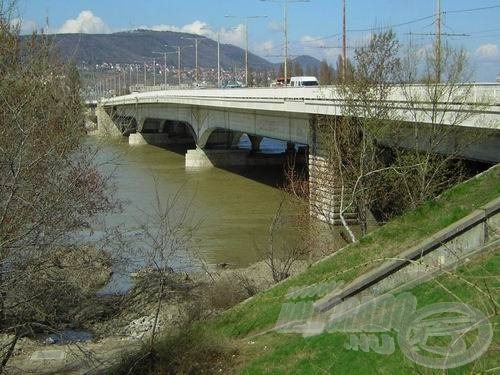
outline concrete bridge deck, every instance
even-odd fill
[[[334,86],[323,86],[325,87],[283,88],[210,89],[173,90],[151,91],[131,94],[103,100],[102,104],[106,106],[156,104],[184,105],[211,108],[223,108],[227,110],[250,110],[262,112],[278,112],[302,114],[329,115],[335,115],[340,116],[344,114],[346,105],[339,88]],[[432,118],[437,112],[443,114],[438,123],[485,128],[500,128],[500,84],[464,84],[460,86],[455,86],[448,93],[446,84],[442,86],[443,92],[439,97],[447,100],[437,100],[435,109],[429,86],[421,85],[404,86],[396,84],[385,102],[397,117],[407,121],[429,123],[436,122]],[[461,116],[465,112],[471,113],[462,121],[457,121],[457,116]]]

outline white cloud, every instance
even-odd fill
[[[276,49],[275,43],[271,40],[267,40],[269,41],[266,41],[256,45],[255,49],[257,53],[264,54],[269,54],[275,52],[275,47]]]
[[[147,29],[155,31],[168,31],[189,33],[204,36],[216,40],[218,31],[210,27],[210,25],[203,21],[197,20],[191,23],[181,26],[170,25],[166,24],[161,24],[150,26],[139,26],[138,29]],[[233,44],[242,47],[245,45],[245,25],[240,24],[232,28],[224,28],[220,29],[220,39],[221,43]]]
[[[321,47],[325,47],[325,41],[323,38],[307,35],[305,36],[304,36],[300,39],[300,43],[307,47],[316,47],[320,48]]]
[[[142,28],[149,29],[155,31],[165,31],[182,32],[196,34],[201,35],[205,35],[208,31],[204,29],[209,25],[202,21],[197,20],[192,23],[185,25],[181,27],[166,24],[162,24],[154,25],[150,27],[139,27]]]
[[[70,19],[66,21],[63,25],[58,31],[58,33],[86,33],[90,34],[101,33],[108,33],[112,31],[104,22],[100,17],[95,16],[92,12],[88,10],[84,10],[78,15],[76,19]]]
[[[240,24],[235,27],[227,29],[224,28],[220,30],[220,34],[221,42],[226,43],[233,44],[240,47],[245,47],[245,26],[242,24]]]
[[[492,43],[488,43],[482,45],[477,48],[474,54],[474,55],[478,60],[483,61],[491,61],[500,60],[500,51],[497,45]]]

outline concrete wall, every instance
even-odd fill
[[[315,308],[321,311],[325,311],[352,297],[372,296],[390,292],[398,292],[428,280],[437,274],[465,262],[477,252],[500,244],[500,197],[488,204],[426,239],[416,246],[394,257],[382,265],[354,280],[341,290],[325,297],[315,303]]]
[[[309,124],[310,114],[294,114],[282,112],[260,112],[252,110],[228,110],[213,108],[196,107],[172,104],[144,104],[139,106],[133,105],[117,106],[117,112],[120,116],[137,118],[139,123],[145,119],[151,118],[185,122],[191,125],[196,138],[197,145],[203,148],[214,130],[219,129],[277,139],[296,143],[309,144]]]
[[[98,130],[98,134],[102,136],[107,136],[115,138],[119,138],[123,136],[121,131],[117,126],[112,117],[108,113],[103,106],[98,106],[96,109],[96,113]]]

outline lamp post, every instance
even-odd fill
[[[291,3],[306,2],[310,2],[310,0],[260,0],[262,1],[269,2],[282,3],[283,5],[284,25],[283,23],[284,41],[284,76],[284,80],[285,88],[287,85],[287,79],[288,73],[287,69],[288,59],[288,4]]]
[[[219,89],[221,85],[220,68],[220,30],[218,30],[217,33],[217,86]],[[204,27],[201,29],[208,30],[213,30],[209,27]]]
[[[164,82],[165,88],[166,90],[167,82],[167,52],[157,52],[153,51],[153,53],[158,54],[162,54],[164,57]]]
[[[181,83],[181,52],[182,48],[190,48],[194,46],[192,45],[188,45],[190,46],[185,46],[183,47],[179,46],[175,46],[176,50],[176,52],[169,52],[171,53],[175,53],[177,54],[178,66],[178,84],[180,87]]]
[[[205,39],[204,38],[190,37],[181,37],[181,39],[192,40],[194,40],[195,44],[195,81],[197,85],[198,83],[198,44],[201,39]]]
[[[248,41],[248,21],[249,19],[262,18],[267,18],[267,16],[265,15],[249,16],[243,16],[225,15],[226,18],[231,18],[244,19],[245,21],[245,74],[245,85],[248,86],[248,54],[249,50]]]
[[[441,83],[441,1],[437,0],[436,3],[436,38],[435,42],[436,66],[436,79],[437,83]]]
[[[346,0],[343,0],[343,26],[342,47],[342,79],[345,83],[346,78],[347,60],[347,54],[346,49],[347,51],[346,30]]]
[[[153,60],[153,86],[156,86],[156,61],[154,57]]]

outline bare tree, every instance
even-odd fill
[[[141,252],[152,271],[150,275],[152,282],[156,285],[152,286],[156,292],[156,299],[152,330],[149,342],[150,354],[152,353],[159,326],[160,315],[165,297],[165,293],[170,283],[177,281],[172,276],[175,271],[179,271],[186,267],[193,267],[193,236],[199,226],[194,219],[190,210],[191,200],[181,200],[182,187],[174,195],[164,198],[160,197],[157,188],[152,212],[149,214],[145,212],[146,220],[141,226],[137,246],[134,250]]]
[[[265,251],[265,261],[271,272],[274,282],[279,282],[289,277],[294,265],[301,260],[305,260],[310,253],[308,227],[305,222],[303,213],[306,212],[299,206],[304,202],[297,201],[291,202],[289,198],[293,197],[285,192],[281,196],[280,202],[271,222],[268,229],[268,240],[267,247]],[[290,241],[289,233],[294,233],[294,240]],[[291,203],[292,208],[289,213],[286,206]]]
[[[351,224],[358,223],[361,228],[361,235],[365,235],[372,212],[381,220],[386,220],[437,195],[447,187],[465,178],[460,160],[463,151],[482,140],[477,133],[461,125],[477,112],[481,111],[483,104],[472,101],[472,85],[465,83],[470,79],[465,51],[445,47],[439,55],[442,60],[438,63],[434,52],[417,55],[404,55],[393,31],[388,31],[373,35],[367,45],[355,50],[352,78],[341,84],[338,93],[345,103],[342,116],[318,116],[316,125],[318,143],[315,157],[321,161],[313,163],[312,175],[319,176],[314,191],[328,192],[312,199],[313,209],[326,219],[339,223],[346,229],[352,242],[357,239]],[[393,103],[396,97],[403,98],[404,108],[400,109]],[[438,66],[443,82],[436,81]],[[348,218],[355,214],[357,220],[349,222]]]
[[[111,197],[112,185],[110,177],[101,173],[96,158],[96,150],[83,142],[85,134],[84,127],[83,104],[80,97],[78,76],[74,67],[67,66],[59,61],[46,35],[35,35],[22,41],[17,27],[12,26],[9,19],[12,2],[0,2],[0,101],[0,329],[13,335],[11,345],[2,352],[1,369],[5,368],[18,339],[44,326],[55,328],[65,317],[69,300],[79,300],[82,288],[67,279],[68,273],[60,272],[67,265],[60,260],[76,251],[75,240],[82,231],[89,231],[93,220],[99,215],[116,207],[115,202]],[[54,294],[59,297],[47,303]]]

